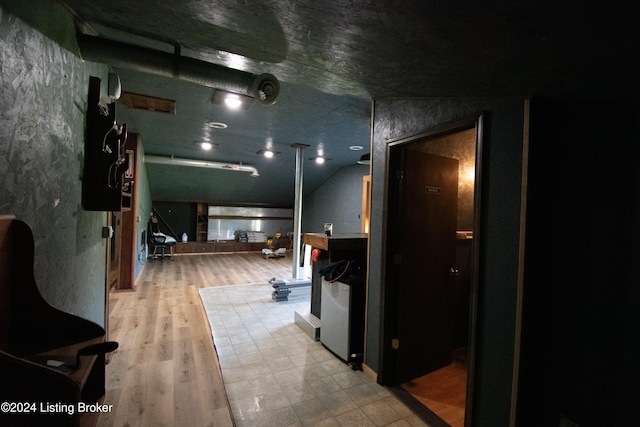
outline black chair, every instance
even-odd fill
[[[163,261],[165,257],[173,257],[173,250],[176,240],[162,233],[159,228],[157,219],[154,215],[149,222],[148,226],[147,235],[150,252],[148,259],[159,259]]]

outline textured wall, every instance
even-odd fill
[[[84,132],[84,117],[89,75],[106,76],[106,67],[85,63],[53,41],[9,13],[4,8],[0,8],[0,138],[0,213],[12,213],[32,227],[35,238],[35,275],[42,294],[51,304],[103,324],[104,317],[104,278],[105,242],[101,237],[101,228],[107,220],[104,213],[84,211],[81,207],[81,180],[83,164]],[[57,26],[72,28],[70,21],[57,20]]]
[[[359,233],[361,229],[362,181],[363,176],[369,174],[369,166],[355,165],[341,169],[314,192],[304,196],[302,230],[304,232],[323,232],[323,223],[333,223],[333,233]]]
[[[383,326],[382,287],[384,272],[385,249],[383,243],[385,202],[386,158],[387,140],[416,133],[453,120],[477,116],[486,111],[483,151],[481,226],[479,235],[481,247],[478,312],[474,408],[474,425],[485,426],[509,425],[515,328],[519,249],[524,104],[522,100],[496,100],[484,99],[472,100],[448,99],[444,100],[378,100],[375,104],[372,162],[372,210],[370,240],[370,258],[382,261],[371,266],[369,278],[366,357],[365,363],[377,372],[381,367],[380,340]]]

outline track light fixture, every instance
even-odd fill
[[[218,105],[223,105],[231,109],[237,110],[238,109],[248,109],[251,104],[256,100],[249,96],[218,89],[216,89],[213,95],[211,102]]]
[[[369,165],[370,163],[370,153],[368,153],[363,155],[362,155],[358,161],[357,162],[358,164],[363,165]]]

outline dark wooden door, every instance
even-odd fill
[[[398,182],[398,204],[395,253],[396,273],[396,284],[398,288],[398,316],[397,381],[401,383],[414,379],[451,363],[455,318],[455,291],[452,270],[455,266],[458,178],[458,160],[426,153],[403,147],[400,162],[401,173]]]

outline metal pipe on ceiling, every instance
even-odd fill
[[[208,87],[251,96],[259,103],[269,105],[274,103],[279,93],[279,83],[276,77],[267,73],[258,75],[187,57],[182,56],[178,47],[171,53],[80,33],[77,37],[81,55],[83,59],[156,75],[180,79]]]
[[[255,167],[241,164],[240,164],[206,161],[180,158],[144,154],[144,162],[149,163],[169,165],[173,165],[208,168],[231,171],[246,172],[250,173],[252,177],[256,177],[261,176]]]

